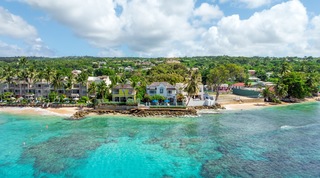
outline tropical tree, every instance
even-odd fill
[[[64,79],[61,73],[62,72],[57,72],[52,78],[52,86],[53,86],[55,91],[57,92],[57,90],[63,86],[63,83]]]
[[[320,74],[318,73],[309,73],[306,80],[306,86],[308,87],[308,91],[310,94],[311,95],[317,95],[317,94],[319,90],[320,82]]]
[[[13,82],[14,77],[16,72],[11,66],[5,66],[4,68],[3,77],[2,77],[6,82],[8,86],[8,91],[10,91],[10,86]]]
[[[22,57],[18,59],[18,64],[19,68],[24,70],[26,67],[28,63],[28,61],[26,57]]]
[[[278,98],[280,100],[285,97],[287,96],[288,92],[288,86],[282,83],[278,82],[276,86],[275,87],[275,94]]]
[[[280,73],[281,76],[283,76],[287,73],[291,72],[292,71],[292,67],[288,62],[284,61],[281,66]]]
[[[97,89],[97,84],[94,82],[90,83],[90,84],[88,88],[88,93],[92,95],[95,95],[96,97]]]
[[[305,98],[308,94],[308,89],[305,82],[305,77],[304,73],[292,72],[285,74],[282,79],[283,84],[288,86],[288,96],[291,97],[301,99]]]
[[[53,79],[53,77],[56,73],[57,72],[50,67],[46,67],[43,72],[43,74],[42,74],[44,78],[47,82],[48,85]]]
[[[64,82],[64,87],[66,90],[66,91],[70,92],[70,91],[73,87],[74,82],[75,80],[73,74],[69,74],[67,77],[65,84]]]
[[[26,80],[28,88],[28,93],[30,92],[29,89],[30,85],[35,83],[37,80],[38,73],[35,69],[34,66],[31,66],[25,70],[27,70],[27,76]]]
[[[76,79],[79,84],[80,84],[81,94],[83,94],[83,86],[86,86],[88,79],[88,74],[85,72],[81,72],[77,77]]]
[[[107,96],[108,88],[105,82],[100,82],[97,86],[98,97],[102,99],[105,99],[106,94]]]
[[[216,96],[215,100],[217,101],[220,93],[219,94],[219,89],[222,84],[227,82],[228,81],[234,81],[237,79],[243,78],[244,74],[244,69],[240,66],[233,64],[226,64],[224,65],[220,65],[211,70],[210,71],[207,78],[209,85],[211,85],[215,91],[216,92]]]
[[[201,84],[201,72],[200,74],[198,70],[194,71],[191,71],[190,73],[190,77],[187,82],[187,86],[186,86],[185,90],[188,94],[188,100],[187,104],[188,106],[191,97],[193,97],[199,93],[199,89],[198,85]]]

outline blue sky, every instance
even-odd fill
[[[320,1],[315,0],[171,0],[79,0],[1,0],[0,4],[0,56],[85,56],[83,55],[114,57],[112,56],[165,57],[224,55],[239,56],[320,56]]]

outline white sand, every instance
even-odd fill
[[[0,107],[0,112],[10,113],[14,114],[23,115],[54,115],[68,117],[72,116],[73,114],[79,110],[80,109],[76,107],[72,107],[54,108],[45,108],[47,109],[28,107]]]

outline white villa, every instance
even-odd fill
[[[147,94],[151,96],[156,95],[161,95],[165,97],[172,102],[176,102],[176,93],[177,95],[176,89],[175,87],[167,82],[153,82],[152,84],[147,86],[146,90]]]

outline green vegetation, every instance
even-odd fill
[[[63,88],[67,91],[76,83],[80,83],[80,85],[86,85],[88,76],[95,76],[108,75],[112,83],[109,87],[102,83],[98,84],[91,84],[88,89],[88,98],[80,98],[78,102],[87,102],[92,94],[98,99],[107,100],[111,100],[111,96],[110,89],[118,83],[125,83],[130,82],[135,89],[137,98],[143,101],[150,101],[156,98],[145,95],[145,90],[147,85],[153,82],[161,82],[165,81],[171,84],[180,83],[185,83],[188,96],[191,97],[197,93],[197,89],[196,84],[203,83],[216,91],[217,100],[219,96],[219,87],[224,83],[232,84],[238,82],[244,82],[248,85],[248,70],[256,70],[256,76],[265,81],[273,82],[276,86],[272,90],[267,88],[263,94],[267,98],[274,101],[279,101],[285,98],[296,98],[300,99],[314,95],[319,92],[320,80],[320,58],[308,57],[299,58],[295,57],[276,58],[274,57],[240,57],[220,56],[186,57],[170,59],[164,58],[104,58],[84,56],[82,57],[68,57],[56,58],[34,57],[4,57],[0,58],[0,77],[1,83],[6,83],[13,84],[14,79],[19,79],[29,84],[37,83],[37,81],[44,80],[48,83],[52,83],[55,91],[50,94],[49,100],[53,102],[60,99],[65,99],[58,92],[59,88]],[[71,71],[76,69],[83,72],[77,76],[71,75]],[[2,93],[1,98],[11,100],[6,96]],[[180,95],[179,100],[184,99]],[[177,62],[167,62],[168,60]],[[165,100],[161,98],[156,100]]]

